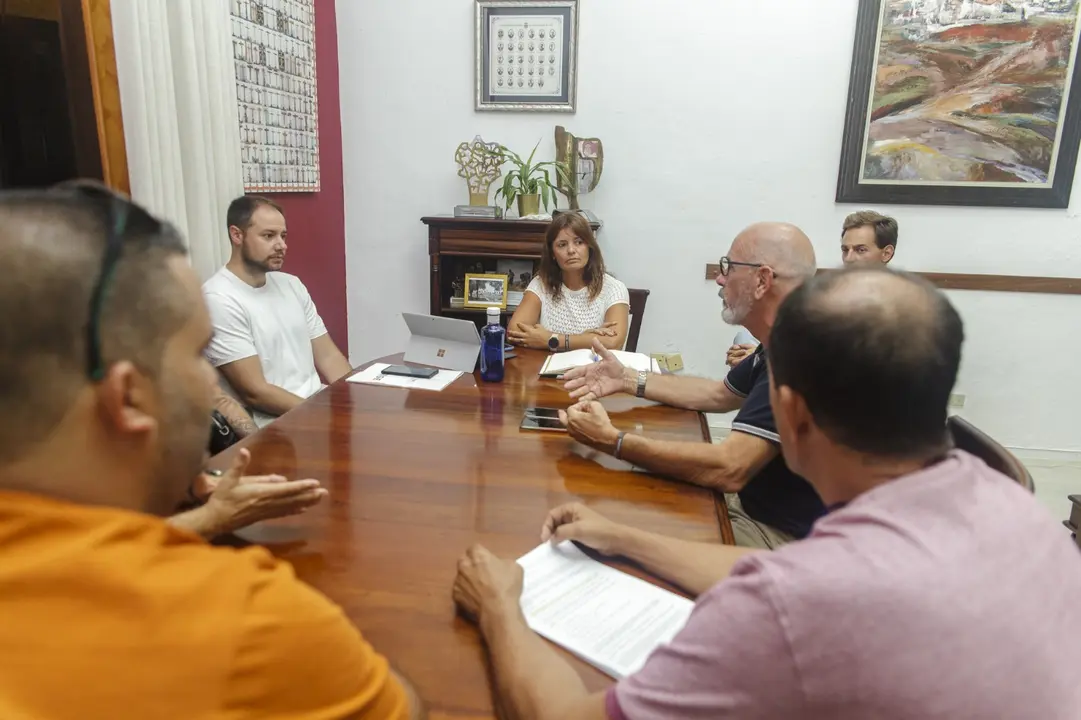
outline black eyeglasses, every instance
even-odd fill
[[[123,240],[132,204],[104,188],[90,185],[76,185],[72,188],[78,193],[96,202],[107,205],[107,241],[99,273],[94,285],[90,302],[90,314],[87,326],[87,373],[95,382],[103,379],[106,369],[102,355],[101,340],[101,318],[105,297],[114,275],[123,250]]]
[[[721,276],[727,277],[734,266],[742,266],[758,268],[760,267],[764,267],[764,263],[752,263],[746,262],[732,261],[726,256],[721,257],[719,265]]]

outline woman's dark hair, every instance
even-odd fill
[[[569,211],[555,215],[546,232],[546,240],[542,251],[539,274],[542,284],[554,300],[559,301],[562,297],[562,272],[555,258],[553,246],[557,238],[564,229],[570,229],[575,235],[586,243],[589,249],[589,259],[583,271],[583,279],[589,290],[589,300],[595,300],[602,290],[606,270],[602,254],[589,222],[577,212]]]

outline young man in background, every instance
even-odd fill
[[[293,408],[328,384],[351,372],[351,366],[330,337],[304,284],[295,276],[281,272],[287,250],[287,226],[280,206],[261,196],[243,196],[230,203],[226,219],[233,254],[226,266],[202,285],[214,328],[214,337],[207,351],[207,359],[218,369],[242,403],[251,409],[256,423],[260,428]]]
[[[898,239],[898,224],[895,219],[873,211],[860,211],[848,215],[843,222],[841,240],[842,260],[845,267],[864,266],[886,266],[894,256]],[[758,344],[748,332],[741,331],[734,343],[727,351],[726,364],[733,368],[753,353]]]

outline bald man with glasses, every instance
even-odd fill
[[[750,359],[731,371],[723,381],[639,372],[626,368],[605,348],[594,345],[603,360],[565,374],[566,388],[579,402],[563,415],[570,434],[583,443],[643,468],[724,493],[737,545],[771,549],[807,535],[826,509],[812,487],[785,465],[769,400],[765,342]],[[757,337],[768,338],[781,302],[817,269],[810,239],[797,227],[782,223],[759,223],[744,230],[734,240],[728,255],[722,258],[717,279],[724,308],[722,318],[729,325],[744,325]],[[729,435],[722,443],[712,444],[658,440],[616,430],[598,399],[619,391],[678,407],[704,412],[738,412]]]

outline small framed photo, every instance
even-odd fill
[[[507,306],[508,274],[478,274],[466,273],[465,278],[465,296],[464,308],[482,308],[497,307],[505,310]]]
[[[530,260],[498,259],[497,262],[497,272],[502,275],[507,275],[509,283],[509,291],[524,291],[532,279],[535,271],[534,262]]]
[[[576,112],[578,13],[579,0],[475,0],[475,110],[482,111]]]

